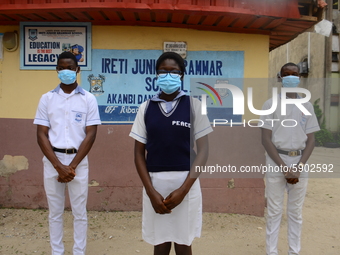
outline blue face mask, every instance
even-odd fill
[[[298,86],[300,82],[300,78],[298,76],[290,75],[288,76],[282,77],[282,81],[283,87],[296,87]]]
[[[156,83],[164,93],[169,95],[175,92],[180,89],[181,83],[181,76],[179,75],[175,78],[173,77],[169,74],[168,74],[164,76],[166,77],[160,76],[158,76]]]
[[[77,75],[76,71],[74,71],[67,69],[63,69],[65,70],[58,71],[58,77],[62,83],[66,85],[70,85],[74,83],[76,81],[76,77]]]

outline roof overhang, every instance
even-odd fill
[[[17,25],[21,22],[90,22],[94,25],[115,25],[169,27],[184,28],[201,30],[253,34],[270,35],[270,44],[269,49],[271,50],[291,40],[318,22],[321,17],[322,10],[314,5],[314,0],[244,0],[240,1],[234,0],[185,0],[181,1],[173,0],[96,0],[1,0],[0,7],[0,25]]]

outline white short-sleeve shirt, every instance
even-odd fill
[[[194,129],[194,136],[195,140],[196,140],[208,134],[213,131],[211,126],[209,120],[206,115],[201,115],[201,103],[197,98],[192,98],[192,104],[194,117],[194,121],[193,125]],[[145,109],[147,105],[147,101],[140,105],[139,109],[134,122],[129,136],[142,143],[146,144],[147,140],[147,135],[145,123],[144,121]],[[159,94],[155,96],[152,100],[156,100],[161,102],[161,105],[165,112],[170,112],[175,104],[177,99],[181,97],[186,95],[182,90],[176,97],[173,101],[169,102],[159,99]]]
[[[78,86],[70,94],[66,94],[59,86],[53,90],[48,92],[41,97],[37,110],[35,118],[33,123],[35,124],[49,127],[48,133],[50,142],[53,147],[64,149],[68,149],[73,148],[78,149],[80,145],[86,136],[85,130],[86,126],[97,125],[101,124],[98,107],[96,99],[92,94]]]
[[[279,94],[278,97],[278,103],[277,108],[272,114],[259,116],[263,123],[259,121],[259,125],[263,124],[262,128],[272,130],[272,141],[276,148],[279,149],[288,151],[293,150],[302,150],[305,148],[307,139],[307,134],[309,134],[320,130],[318,122],[315,115],[313,105],[309,102],[301,104],[313,115],[306,115],[294,104],[287,104],[286,115],[281,115],[281,99]],[[267,110],[271,108],[272,104],[272,99],[268,99],[264,104],[262,108],[263,110]],[[296,121],[289,121],[290,119]],[[298,124],[295,126],[293,125]]]

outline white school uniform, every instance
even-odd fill
[[[178,206],[174,208],[170,214],[158,214],[154,212],[150,199],[143,188],[143,209],[142,232],[143,239],[147,242],[153,245],[158,245],[167,242],[174,242],[178,244],[186,245],[190,246],[195,237],[200,237],[202,224],[202,198],[199,180],[197,179],[184,199]],[[149,172],[152,183],[156,190],[165,198],[173,191],[180,187],[188,176],[189,171],[169,171],[167,172]],[[193,125],[194,127],[194,136],[196,140],[206,135],[212,131],[208,118],[200,114],[201,110],[201,105],[199,100],[193,98],[192,103],[193,112],[195,116]],[[140,142],[146,144],[147,140],[147,134],[144,119],[145,109],[147,105],[145,101],[140,107],[129,136]],[[160,99],[156,96],[158,101],[162,101],[161,105],[165,112],[170,112],[175,104],[176,100],[185,94],[182,90],[172,102],[167,102]]]
[[[49,127],[48,136],[50,142],[53,147],[64,149],[78,149],[86,136],[85,130],[86,126],[97,125],[101,125],[97,102],[94,96],[80,87],[79,86],[68,95],[58,85],[58,87],[42,96],[40,100],[34,121],[35,124]],[[57,181],[58,173],[47,158],[43,156],[44,174],[44,186],[47,198],[49,209],[49,223],[51,251],[52,255],[64,255],[63,232],[63,217],[65,197],[65,189],[67,184],[74,220],[74,240],[73,255],[85,255],[87,228],[87,214],[86,207],[88,192],[88,160],[86,156],[75,169],[76,174],[75,178],[69,183],[61,183]],[[62,164],[69,165],[76,154],[69,154],[54,152]]]
[[[298,184],[288,184],[282,172],[266,172],[266,179],[267,214],[266,225],[266,255],[278,255],[277,244],[283,207],[284,191],[287,190],[288,197],[287,206],[289,255],[298,255],[301,247],[300,241],[302,222],[302,208],[307,188],[308,178],[308,172],[301,172]],[[312,115],[304,115],[301,110],[294,105],[288,104],[286,110],[286,115],[281,115],[281,103],[280,96],[278,96],[278,106],[275,112],[269,115],[260,116],[264,123],[262,127],[267,129],[272,130],[272,141],[276,148],[287,151],[298,150],[302,150],[306,147],[307,135],[320,130],[314,111],[312,104],[309,102],[302,104]],[[292,157],[280,153],[279,155],[287,166],[300,163],[301,155]],[[285,127],[281,124],[283,120],[292,119],[296,121],[297,125],[294,127]],[[272,166],[277,166],[275,162],[266,154],[266,161],[267,167]],[[262,110],[270,109],[272,103],[272,99],[268,99],[264,104]],[[284,121],[283,125],[290,126],[296,125],[294,121]],[[272,119],[279,120],[273,122]]]

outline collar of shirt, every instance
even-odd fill
[[[75,94],[80,93],[80,94],[85,95],[85,91],[78,85],[74,90],[74,92]],[[54,92],[59,93],[60,87],[60,83],[56,88],[51,91]]]
[[[172,103],[177,100],[181,97],[186,95],[184,91],[182,89],[179,94],[171,101],[167,101],[163,99],[159,98],[159,97],[162,92],[161,90],[158,94],[157,94],[153,96],[150,100],[152,101],[165,103],[165,108],[167,113],[171,111],[173,107]]]

